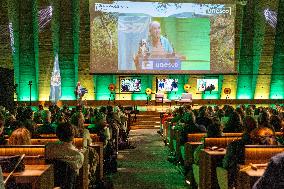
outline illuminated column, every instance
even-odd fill
[[[32,81],[31,93],[31,97],[32,101],[38,100],[38,24],[37,17],[38,15],[36,1],[30,0],[25,1],[18,1],[19,7],[19,16],[20,14],[19,23],[19,75],[18,80],[19,78],[19,83],[18,87],[19,87],[18,99],[21,101],[29,101],[30,95],[29,81]]]
[[[276,34],[275,39],[274,58],[273,56],[272,74],[270,92],[270,98],[273,99],[283,99],[284,97],[284,55],[283,57],[284,51],[284,34],[283,36],[284,30],[284,2],[283,0],[279,0],[278,14],[277,19]]]

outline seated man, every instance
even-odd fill
[[[69,123],[60,123],[56,130],[56,134],[58,138],[60,141],[59,143],[55,143],[49,144],[46,147],[46,158],[50,160],[54,159],[61,160],[70,164],[74,170],[76,170],[77,174],[79,173],[79,169],[83,166],[84,156],[72,143],[75,135],[75,131],[73,126]]]
[[[273,189],[277,189],[284,188],[284,177],[283,173],[284,169],[284,152],[281,153],[276,155],[277,156],[272,157],[265,172],[261,178],[254,184],[253,189],[267,189],[265,188]]]

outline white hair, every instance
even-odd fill
[[[150,31],[153,26],[158,24],[160,27],[160,23],[157,21],[153,21],[152,22],[151,21],[149,25],[149,29]]]

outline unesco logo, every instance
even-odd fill
[[[206,14],[227,14],[231,15],[231,7],[225,7],[223,8],[210,8],[206,10]]]

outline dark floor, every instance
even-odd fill
[[[187,188],[185,183],[183,177],[175,166],[167,161],[168,152],[168,148],[164,146],[162,139],[155,129],[140,129],[138,130],[132,130],[130,134],[130,142],[137,148],[119,151],[118,160],[118,172],[112,175],[111,178],[115,189],[179,189],[183,189]]]

